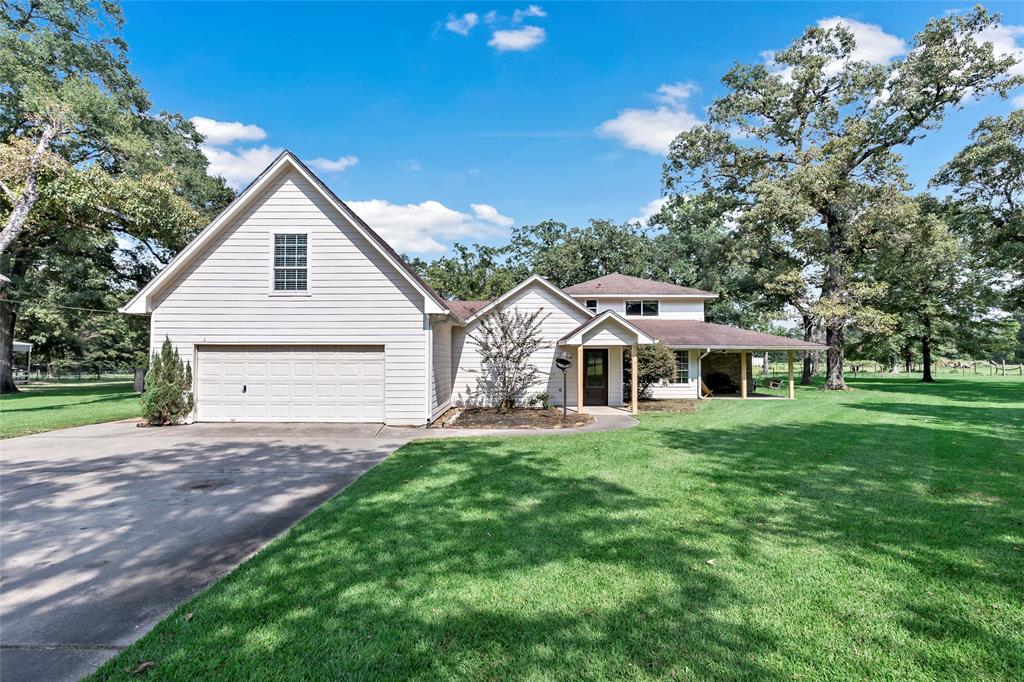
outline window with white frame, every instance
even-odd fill
[[[689,382],[689,350],[674,350],[675,360],[676,366],[674,379],[674,383],[683,384]]]
[[[273,291],[278,292],[305,292],[307,288],[307,234],[274,234],[274,260]]]
[[[625,312],[627,316],[638,316],[653,317],[659,315],[659,300],[627,300],[625,304]]]
[[[598,303],[596,299],[586,299],[585,302],[585,307],[586,307],[593,312],[597,313]]]

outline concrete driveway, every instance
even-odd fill
[[[0,441],[0,680],[77,680],[142,635],[174,607],[232,569],[266,543],[422,431],[382,428],[372,425],[207,424],[143,430],[132,423],[115,422]]]

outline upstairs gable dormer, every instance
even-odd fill
[[[717,294],[666,282],[662,282],[614,273],[567,287],[563,291],[597,314],[610,310],[625,318],[675,319],[704,320],[704,301],[717,298]]]

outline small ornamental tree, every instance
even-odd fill
[[[528,314],[518,310],[508,311],[498,309],[483,318],[479,327],[470,337],[481,356],[482,375],[477,378],[478,391],[484,402],[498,407],[501,412],[512,409],[530,387],[534,385],[540,373],[537,367],[530,362],[533,353],[545,347],[546,343],[538,331],[543,320],[541,308]]]
[[[676,371],[675,357],[672,350],[662,344],[640,345],[637,352],[638,378],[638,393],[641,397],[646,394],[650,387],[664,380],[671,379]],[[630,389],[628,378],[624,394],[628,395]],[[631,363],[626,363],[625,367],[630,371]]]
[[[151,425],[164,425],[178,423],[190,413],[193,406],[192,383],[192,372],[189,364],[183,363],[178,353],[171,344],[169,338],[165,338],[160,353],[154,353],[150,361],[150,367],[146,375],[144,392],[141,399],[143,415]]]

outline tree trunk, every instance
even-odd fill
[[[38,178],[43,158],[49,151],[51,144],[61,131],[53,124],[49,122],[43,129],[41,136],[28,160],[28,166],[23,187],[17,198],[12,201],[13,205],[4,226],[0,232],[0,254],[5,253],[25,228],[28,222],[28,217],[39,198]]]
[[[13,379],[13,346],[16,316],[15,306],[8,299],[7,286],[3,286],[0,290],[0,394],[10,394],[18,391]]]
[[[935,382],[931,372],[931,349],[930,326],[930,321],[925,321],[925,333],[921,338],[921,342],[923,361],[923,373],[922,382],[929,383]]]
[[[845,324],[841,322],[837,323],[826,323],[826,343],[828,347],[826,353],[826,381],[824,386],[825,390],[846,390],[848,387],[845,381],[844,368],[844,354]]]
[[[800,385],[810,385],[816,369],[814,365],[813,358],[814,353],[808,351],[804,351],[803,356],[803,364],[802,373],[800,381]],[[809,342],[813,341],[813,334],[814,326],[812,317],[808,315],[802,315],[803,331],[803,340]]]
[[[904,366],[905,373],[910,374],[913,372],[913,358],[912,351],[909,344],[902,349]]]
[[[828,232],[828,253],[821,290],[822,294],[821,298],[834,304],[843,302],[846,294],[845,273],[842,265],[843,257],[844,227],[842,219],[830,207],[822,212]],[[825,320],[826,336],[826,381],[823,388],[827,390],[844,390],[848,388],[844,378],[845,332],[847,321],[842,315],[833,314]]]

